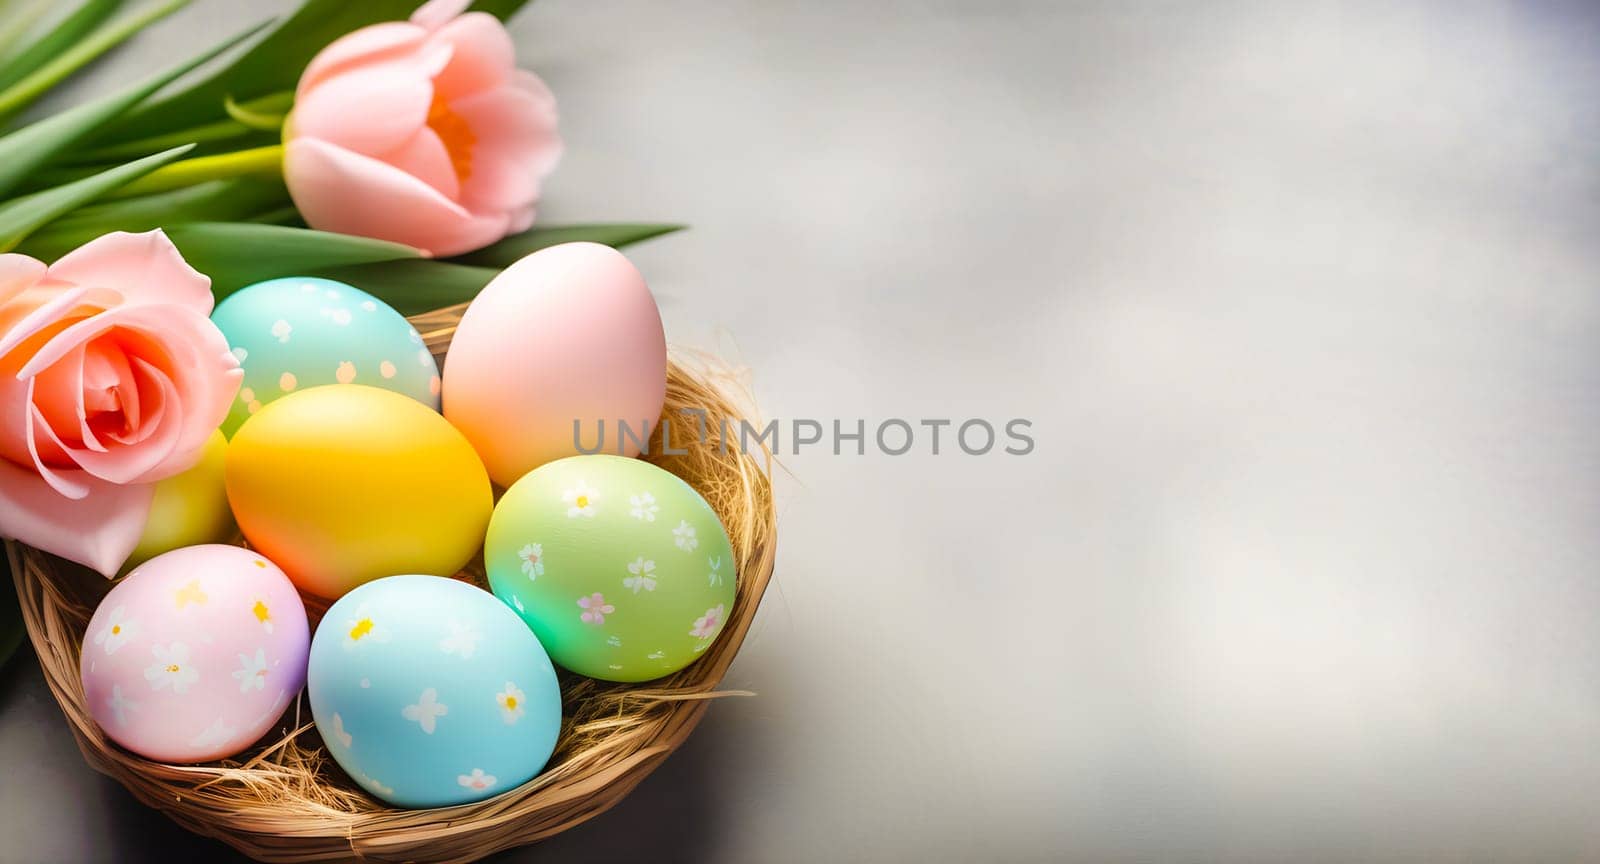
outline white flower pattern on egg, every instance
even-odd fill
[[[156,661],[145,669],[144,676],[151,685],[152,690],[158,691],[169,687],[175,694],[184,695],[190,686],[198,680],[201,674],[189,664],[189,648],[185,643],[175,642],[167,646],[156,645],[152,646],[152,654]]]
[[[346,750],[350,749],[353,743],[353,736],[345,730],[342,716],[337,712],[333,714],[332,723],[332,730],[333,738]]]
[[[658,580],[654,577],[655,563],[640,556],[627,566],[628,571],[632,575],[623,579],[624,587],[632,590],[635,594],[639,594],[641,590],[654,591]]]
[[[269,673],[268,665],[265,656],[264,649],[258,648],[253,657],[243,654],[237,655],[241,667],[232,673],[232,677],[240,681],[239,691],[245,693],[252,689],[261,690],[265,688],[266,677]]]
[[[111,610],[106,623],[94,636],[94,644],[102,645],[107,656],[113,654],[129,639],[137,633],[137,622],[132,620],[124,620],[125,607],[119,606]]]
[[[708,580],[708,585],[713,587],[719,585],[724,584],[724,578],[720,570],[722,563],[721,557],[708,557],[708,565],[710,569]]]
[[[421,692],[418,703],[405,706],[401,713],[405,719],[418,723],[423,733],[431,735],[435,732],[437,718],[447,715],[449,706],[437,701],[437,692],[435,688],[427,688]]]
[[[593,518],[596,514],[596,507],[598,496],[597,491],[591,488],[583,481],[579,480],[574,488],[565,490],[562,497],[563,503],[567,505],[567,517],[572,518],[582,517]]]
[[[673,531],[675,545],[680,549],[687,552],[692,552],[698,545],[695,528],[685,521],[680,521],[680,525]]]
[[[190,745],[197,748],[211,749],[227,743],[237,732],[237,728],[218,717],[200,733],[190,741]]]
[[[476,651],[481,635],[478,631],[469,625],[463,625],[452,619],[447,624],[449,635],[439,641],[438,646],[445,654],[458,656],[464,659],[470,659]]]
[[[128,713],[138,711],[139,707],[137,702],[126,697],[120,685],[114,685],[107,704],[113,714],[116,723],[120,726],[126,726]]]
[[[523,573],[532,581],[536,581],[538,577],[544,574],[543,551],[542,544],[536,543],[530,543],[523,546],[519,551],[518,556],[522,563],[521,568]]]
[[[526,695],[513,682],[509,681],[505,683],[503,691],[496,694],[496,700],[500,707],[503,721],[508,725],[516,723],[525,713]]]
[[[487,774],[480,768],[474,768],[469,775],[458,775],[457,781],[460,786],[477,790],[483,790],[494,787],[498,778],[493,775]]]
[[[653,523],[660,508],[653,495],[647,491],[639,494],[631,496],[629,500],[631,507],[630,514],[633,518]]]
[[[278,319],[271,325],[270,334],[281,344],[289,343],[293,330],[289,322],[283,319]]]

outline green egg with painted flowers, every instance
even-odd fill
[[[680,478],[646,461],[609,455],[584,455],[549,462],[527,474],[508,489],[494,509],[485,544],[485,564],[493,593],[522,616],[556,664],[584,676],[618,682],[644,682],[677,672],[702,656],[721,634],[735,598],[736,568],[730,542],[720,519],[703,497]]]

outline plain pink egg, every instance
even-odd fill
[[[664,400],[667,362],[665,338],[658,309],[640,272],[618,251],[596,243],[570,243],[550,247],[523,258],[496,277],[469,306],[454,335],[445,362],[442,399],[444,415],[476,448],[494,482],[507,487],[537,466],[581,452],[575,442],[575,422],[586,450],[603,441],[602,452],[635,457],[659,418]],[[633,436],[620,435],[619,423],[626,423]]]
[[[235,546],[207,545],[177,549],[145,562],[126,577],[101,601],[87,628],[80,657],[85,700],[96,723],[115,742],[136,753],[161,762],[194,763],[226,758],[247,749],[272,728],[305,683],[310,639],[306,614],[298,593],[283,572],[260,554]]]

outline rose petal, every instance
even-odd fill
[[[153,382],[155,391],[153,397],[156,407],[141,428],[147,435],[135,446],[118,447],[105,454],[67,445],[67,453],[83,470],[100,479],[119,484],[146,482],[162,478],[150,475],[172,476],[194,466],[172,459],[182,430],[184,414],[182,400],[176,387],[166,375],[143,359],[136,357],[130,358],[142,381]]]
[[[429,0],[413,12],[410,22],[427,30],[435,30],[443,26],[466,10],[471,4],[471,0]]]
[[[0,458],[0,534],[36,548],[82,564],[112,578],[137,545],[148,519],[153,493],[152,485],[120,486],[99,481],[81,472],[70,472],[86,489],[85,495],[75,500],[61,496],[37,473]]]
[[[85,350],[81,345],[36,377],[34,406],[60,439],[72,446],[105,451],[88,426],[84,387]]]
[[[515,54],[514,45],[504,25],[492,15],[482,12],[472,12],[453,19],[437,30],[431,38],[430,44],[447,44],[453,48],[451,60],[435,78],[436,93],[448,99],[498,88],[508,83],[514,70]]]
[[[4,305],[41,280],[46,276],[47,268],[43,263],[29,256],[14,253],[0,254],[0,306]]]
[[[407,22],[389,21],[361,28],[343,36],[331,43],[316,55],[303,72],[297,87],[297,98],[328,78],[348,69],[367,64],[384,62],[399,59],[418,50],[429,36],[426,29]]]
[[[386,63],[352,70],[333,77],[311,90],[296,103],[292,129],[296,140],[303,138],[318,139],[364,155],[379,156],[406,144],[425,124],[434,95],[433,84],[426,71],[411,63]]]
[[[509,220],[505,213],[474,215],[422,181],[390,165],[317,140],[303,138],[292,141],[286,148],[285,174],[293,200],[308,224],[320,230],[383,239],[410,245],[437,256],[446,256],[479,248],[503,237]]]
[[[76,500],[88,495],[90,488],[82,479],[82,472],[67,470],[58,471],[46,462],[38,439],[41,435],[45,437],[44,445],[62,453],[64,449],[32,405],[35,382],[31,378],[28,382],[27,402],[30,414],[26,427],[25,442],[34,470],[60,495]]]
[[[210,315],[214,302],[210,289],[211,280],[191,267],[161,229],[142,233],[112,232],[88,242],[51,265],[47,273],[53,279],[78,285],[112,289],[121,295],[124,304],[160,303],[186,306],[203,315]]]
[[[53,298],[37,307],[27,314],[16,324],[0,336],[0,357],[4,357],[25,341],[55,324],[89,295],[89,289],[82,287],[73,287],[62,291]]]

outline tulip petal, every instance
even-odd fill
[[[384,156],[383,161],[423,181],[454,201],[460,194],[460,184],[448,150],[440,137],[432,128],[424,126],[407,143],[397,150]]]
[[[479,248],[503,237],[509,220],[505,213],[475,215],[427,184],[391,165],[314,139],[302,138],[290,142],[286,147],[285,176],[294,202],[309,225],[320,230],[377,238],[410,245],[437,256],[447,256]]]
[[[471,4],[471,0],[429,0],[413,12],[410,22],[427,30],[435,30],[446,25],[450,21],[463,13]]]
[[[14,253],[0,254],[0,307],[37,283],[45,277],[47,269],[43,263],[29,256]]]
[[[552,105],[542,104],[537,97],[518,87],[503,87],[495,90],[470,96],[450,103],[450,107],[473,131],[477,139],[474,161],[489,157],[517,160],[536,176],[541,177],[553,170],[561,155],[563,146],[557,130],[557,119]]]
[[[408,22],[388,21],[361,28],[343,36],[328,45],[313,58],[302,74],[297,87],[297,98],[302,97],[311,89],[334,75],[358,66],[395,60],[417,51],[428,38],[428,30]]]
[[[536,207],[531,205],[511,213],[510,222],[508,229],[508,235],[519,234],[529,229],[534,224],[536,216]]]
[[[0,535],[89,567],[109,578],[113,577],[137,545],[148,520],[154,489],[153,485],[118,486],[100,481],[76,471],[87,491],[80,499],[63,498],[40,475],[4,459],[0,459]]]
[[[75,284],[115,290],[121,295],[124,305],[143,304],[171,304],[189,307],[202,315],[210,315],[215,301],[210,291],[211,280],[191,267],[162,229],[156,229],[145,233],[112,232],[90,241],[49,266],[48,274],[53,279]]]
[[[482,12],[472,12],[453,19],[433,34],[430,44],[444,43],[453,48],[451,60],[435,78],[436,91],[447,100],[502,87],[509,82],[515,67],[515,47],[504,25],[492,15]]]
[[[426,122],[435,91],[429,76],[413,64],[386,63],[353,70],[330,78],[300,99],[294,111],[293,130],[294,136],[322,140],[348,150],[370,156],[381,156],[407,143]]]

